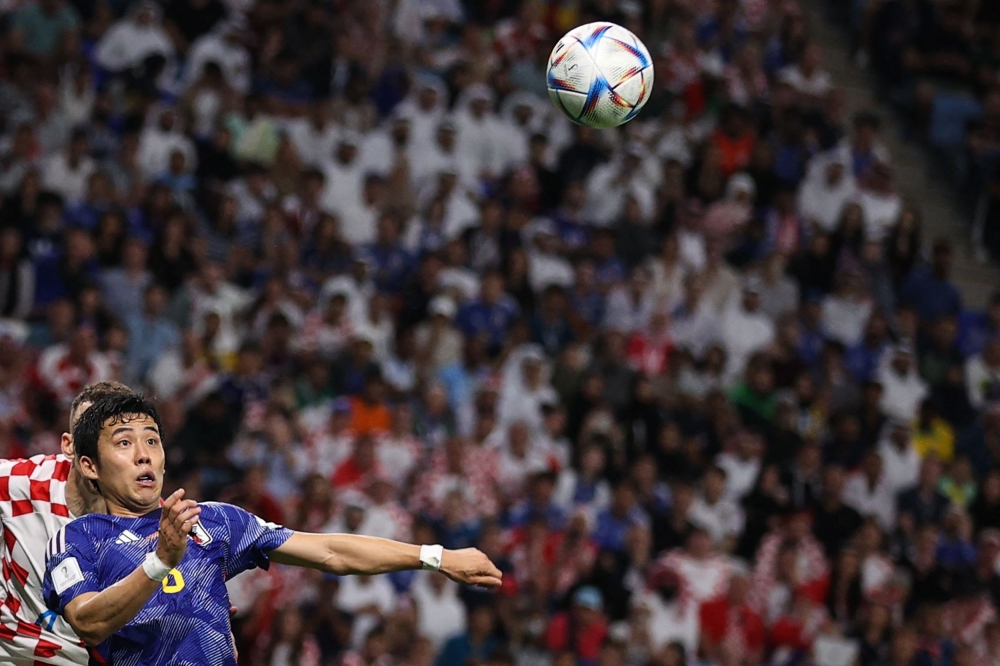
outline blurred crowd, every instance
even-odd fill
[[[504,666],[989,666],[1000,664],[1000,294],[985,311],[967,310],[950,278],[950,241],[922,238],[920,212],[898,195],[877,115],[843,116],[843,92],[825,69],[796,0],[360,0],[0,0],[0,456],[55,452],[73,395],[88,382],[117,377],[156,397],[167,429],[169,482],[199,499],[228,501],[298,530],[347,532],[484,550],[506,573],[499,593],[463,589],[430,572],[342,579],[275,567],[229,580],[241,663],[253,666]],[[592,20],[617,21],[642,37],[656,61],[652,98],[637,119],[617,131],[571,126],[546,99],[544,71],[550,47],[565,30]],[[873,15],[926,2],[871,2]],[[870,54],[892,43],[873,27]]]
[[[826,0],[829,13],[849,28],[855,43],[858,64],[870,70],[878,82],[882,96],[898,110],[911,136],[924,142],[935,165],[933,173],[955,184],[959,202],[973,220],[972,237],[978,259],[1000,261],[1000,68],[1000,4],[989,0]]]

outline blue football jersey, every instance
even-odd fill
[[[91,652],[91,665],[134,666],[236,666],[230,633],[229,601],[225,581],[247,569],[269,566],[267,553],[284,544],[293,531],[265,521],[237,507],[222,503],[201,503],[200,521],[192,532],[182,562],[174,568],[136,617],[118,632]],[[161,509],[137,518],[91,514],[72,521],[49,541],[42,597],[49,608],[62,615],[67,604],[81,594],[101,591],[130,575],[156,547]]]

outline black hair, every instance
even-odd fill
[[[161,434],[163,430],[162,423],[155,405],[139,393],[120,393],[116,392],[95,403],[80,416],[73,428],[74,446],[78,457],[88,457],[96,462],[98,461],[98,443],[101,432],[104,426],[124,423],[136,416],[147,416],[153,420]]]
[[[116,381],[101,381],[85,387],[76,397],[71,404],[69,430],[73,432],[76,421],[82,416],[79,412],[84,404],[94,404],[113,396],[137,396],[133,390],[124,384]]]

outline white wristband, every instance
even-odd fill
[[[440,570],[443,553],[443,547],[440,545],[422,545],[420,549],[420,554],[419,558],[424,570],[438,571]]]
[[[155,552],[151,552],[146,555],[142,568],[147,577],[156,582],[162,582],[167,576],[172,568],[162,562]]]

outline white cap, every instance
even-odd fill
[[[756,195],[756,185],[752,177],[748,174],[744,172],[740,172],[732,175],[729,179],[726,186],[726,194],[728,199],[740,192],[746,193],[753,197]]]
[[[451,320],[457,312],[457,307],[452,299],[447,296],[437,296],[429,303],[429,310],[432,315],[442,315]]]

